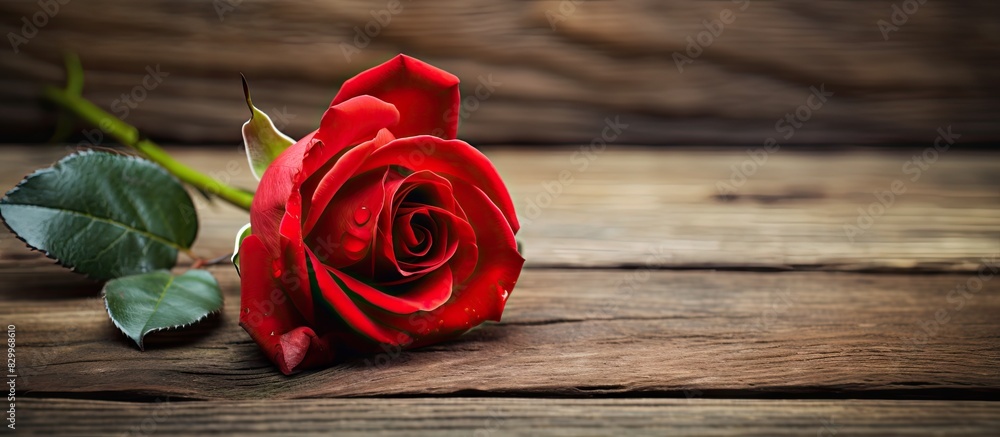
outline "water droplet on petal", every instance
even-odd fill
[[[496,287],[499,292],[499,295],[502,302],[505,302],[506,300],[509,296],[509,292],[505,286],[501,283],[497,283]]]
[[[274,331],[272,331],[271,330],[270,335],[273,336],[275,335]]]
[[[250,310],[251,309],[247,307],[247,308],[244,309],[244,312],[247,314],[249,314]]]
[[[354,218],[356,225],[364,225],[369,221],[371,214],[369,210],[366,206],[362,206],[354,212]]]

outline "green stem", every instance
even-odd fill
[[[87,122],[99,128],[122,144],[136,150],[148,159],[159,164],[182,181],[203,191],[216,196],[249,212],[253,197],[252,193],[227,185],[174,159],[155,143],[141,137],[137,129],[103,110],[77,94],[54,87],[45,87],[45,96],[57,104],[69,110]]]

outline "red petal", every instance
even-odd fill
[[[305,255],[305,247],[300,234],[299,221],[294,215],[286,213],[282,225],[280,242],[282,257],[273,274],[280,281],[283,288],[307,323],[316,326],[314,299],[309,278]],[[289,204],[289,209],[298,209],[298,196],[293,195]]]
[[[374,152],[356,172],[360,173],[375,168],[392,165],[401,165],[415,171],[426,170],[451,176],[481,189],[498,208],[515,234],[519,226],[513,204],[508,191],[495,168],[486,156],[465,142],[458,140],[444,140],[430,136],[413,137],[396,139]],[[466,213],[470,206],[465,206]]]
[[[348,180],[331,200],[306,237],[307,244],[324,264],[336,268],[342,268],[355,263],[368,255],[377,231],[377,225],[383,210],[383,204],[385,197],[383,184],[387,176],[386,172],[377,169]],[[344,241],[352,242],[355,247],[348,248]]]
[[[460,100],[458,84],[459,80],[456,76],[418,60],[404,55],[399,55],[388,61],[361,73],[345,82],[330,105],[335,105],[353,97],[363,95],[370,95],[394,105],[399,110],[401,117],[399,124],[389,129],[398,137],[406,137],[420,135],[432,135],[448,139],[455,138],[457,134]]]
[[[400,112],[391,104],[368,95],[361,95],[332,105],[323,115],[316,137],[320,142],[307,148],[303,157],[304,180],[335,158],[349,147],[374,140],[382,129],[395,125],[400,119]]]
[[[398,314],[409,314],[419,311],[431,311],[441,306],[451,297],[453,286],[453,280],[452,273],[449,267],[445,265],[426,276],[405,293],[398,296],[388,294],[335,269],[327,269],[345,284],[349,290],[380,309]]]
[[[320,262],[312,252],[307,249],[306,252],[313,266],[319,290],[324,299],[341,318],[350,326],[358,332],[376,342],[394,345],[405,344],[411,341],[408,337],[397,331],[373,321],[370,317],[357,306]]]
[[[454,186],[456,198],[468,214],[471,225],[476,230],[480,256],[475,271],[465,283],[457,285],[450,300],[436,310],[416,313],[406,316],[385,314],[378,318],[383,323],[401,330],[415,334],[416,338],[408,347],[420,346],[455,337],[485,320],[499,320],[510,292],[515,285],[525,261],[517,252],[513,233],[506,224],[506,220],[500,211],[480,189],[458,182]]]
[[[317,222],[327,209],[332,199],[339,193],[346,182],[357,173],[356,171],[371,154],[374,150],[374,143],[369,142],[345,152],[321,179],[312,196],[303,225],[304,234],[311,233]]]
[[[286,200],[285,211],[279,226],[279,247],[281,255],[273,268],[273,274],[275,278],[280,278],[282,287],[291,298],[296,307],[310,325],[315,326],[315,310],[305,256],[305,246],[302,235],[301,224],[302,199],[298,190],[294,188]]]
[[[379,130],[375,138],[371,140],[371,141],[376,149],[381,147],[390,142],[396,138],[389,129],[384,128]]]
[[[378,237],[375,241],[372,262],[372,271],[359,277],[370,277],[380,285],[396,285],[412,281],[435,269],[445,262],[451,264],[456,278],[465,279],[474,267],[476,260],[475,235],[471,227],[465,219],[465,214],[455,201],[450,180],[429,171],[417,171],[401,179],[387,180],[385,187],[386,198],[378,226]],[[399,229],[396,222],[403,216],[420,209],[431,216],[435,224],[435,234],[430,236],[433,241],[428,255],[408,262],[399,257],[406,252],[405,248],[397,247],[397,239],[407,236],[408,228]],[[405,202],[410,193],[420,189],[419,203]],[[454,255],[459,247],[465,259],[454,261]],[[398,275],[388,274],[396,271]]]
[[[499,208],[492,204],[486,194],[477,187],[457,181],[453,186],[455,196],[459,204],[468,205],[465,209],[468,215],[469,221],[476,233],[476,240],[480,256],[476,268],[468,283],[464,284],[466,290],[478,290],[474,294],[486,304],[487,313],[482,315],[491,320],[499,321],[507,299],[519,276],[524,260],[517,251],[517,243],[512,230],[508,228]],[[469,303],[476,299],[472,296],[466,296]]]
[[[409,222],[413,215],[423,213],[436,225],[434,229],[428,229],[433,234],[426,237],[432,240],[429,244],[429,253],[416,260],[410,261],[400,260],[397,252],[404,250],[395,247],[396,241],[392,242],[394,251],[393,258],[396,263],[399,273],[405,277],[426,273],[435,269],[452,258],[458,249],[459,238],[476,239],[467,223],[447,210],[431,206],[422,206],[415,208],[400,208],[397,213],[396,221]],[[404,225],[394,225],[392,233],[400,232],[396,229],[401,226],[406,227],[410,226],[408,223]]]
[[[369,96],[361,96],[330,108],[324,116],[323,125],[310,141],[300,141],[292,158],[299,157],[301,166],[293,171],[284,172],[270,168],[265,172],[265,178],[270,172],[283,177],[280,181],[285,187],[290,179],[290,189],[283,189],[283,214],[278,225],[277,251],[284,252],[286,271],[276,272],[285,281],[294,282],[291,287],[286,287],[296,306],[308,321],[312,321],[314,310],[305,264],[302,228],[302,197],[299,188],[312,172],[322,167],[332,160],[336,163],[326,176],[342,174],[344,179],[353,174],[359,162],[367,156],[375,146],[374,142],[368,141],[365,147],[350,149],[338,160],[335,156],[361,138],[370,140],[375,137],[380,129],[395,122],[398,118],[398,113],[391,105]],[[322,181],[316,191],[329,190],[335,193],[339,186],[323,188]],[[329,143],[318,141],[321,136]],[[270,215],[266,215],[268,221],[274,220]],[[274,238],[270,231],[267,237]]]
[[[370,96],[360,96],[330,107],[324,115],[317,136],[321,141],[307,148],[303,157],[303,172],[300,176],[299,183],[308,186],[308,181],[318,170],[327,169],[314,188],[310,187],[301,193],[305,198],[307,207],[303,233],[309,233],[332,199],[347,179],[356,174],[356,168],[376,149],[391,141],[393,137],[385,128],[395,124],[399,119],[399,113],[392,105]],[[358,147],[348,148],[360,143]]]
[[[303,368],[332,363],[334,356],[331,345],[325,340],[317,336],[292,304],[285,293],[277,286],[271,273],[271,262],[265,247],[255,234],[244,239],[240,249],[241,277],[241,298],[240,325],[245,329],[264,352],[279,368],[284,374],[291,374]]]
[[[312,198],[321,180],[333,167],[339,160],[335,158],[322,166],[309,177],[304,180],[300,186],[299,190],[303,197],[304,209],[309,210]],[[370,146],[377,148],[395,139],[389,131],[383,128],[379,130],[375,138],[369,141],[363,143],[358,147],[365,147]]]
[[[254,195],[250,213],[250,219],[254,234],[260,238],[273,258],[278,256],[279,239],[278,234],[279,225],[284,215],[286,202],[293,189],[296,176],[302,168],[302,161],[305,150],[311,143],[316,131],[304,137],[279,155],[269,166],[265,171]]]
[[[303,326],[292,330],[280,336],[281,354],[282,363],[279,363],[279,369],[287,375],[294,373],[300,370],[330,364],[334,358],[334,353],[329,343],[328,339],[319,337],[311,328]]]

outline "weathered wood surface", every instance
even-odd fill
[[[919,148],[894,151],[856,150],[827,153],[778,150],[739,187],[731,182],[733,165],[739,167],[750,159],[744,149],[692,150],[665,150],[652,153],[650,149],[611,147],[599,154],[584,155],[577,149],[485,148],[509,186],[524,227],[518,237],[524,241],[528,267],[548,267],[732,268],[867,271],[875,270],[974,271],[983,260],[1000,252],[1000,163],[990,151],[960,151],[956,145],[919,173],[904,173],[904,165],[925,150]],[[181,160],[223,181],[250,187],[256,186],[241,151],[235,148],[223,150],[208,148],[176,148],[170,150]],[[230,252],[235,233],[248,219],[246,212],[221,204],[203,209],[201,231],[195,249],[207,258]],[[9,190],[26,173],[57,160],[71,149],[42,145],[6,149],[0,185]],[[32,257],[19,242],[2,233],[0,262],[14,262],[23,267]],[[903,183],[907,192],[894,196],[890,208],[883,208],[872,192],[888,191],[896,179]],[[850,239],[844,225],[859,226],[859,209],[868,210],[875,203],[871,226]],[[722,196],[718,183],[732,184],[736,191]],[[36,253],[37,263],[50,264]]]
[[[892,2],[825,1],[806,4],[794,1],[613,2],[609,1],[404,1],[398,14],[388,13],[389,2],[342,1],[156,1],[92,0],[66,3],[26,44],[0,49],[0,129],[8,134],[44,140],[54,123],[53,111],[39,103],[40,84],[61,82],[61,54],[79,52],[87,69],[86,96],[106,108],[143,81],[147,66],[160,66],[168,75],[126,117],[153,138],[194,142],[238,142],[240,125],[247,117],[237,73],[244,72],[253,84],[255,101],[263,108],[288,114],[287,129],[296,136],[311,131],[341,81],[402,51],[420,57],[460,76],[465,96],[474,94],[482,76],[500,84],[484,99],[469,101],[462,136],[475,142],[584,143],[599,135],[606,117],[619,115],[630,126],[617,141],[625,143],[743,143],[749,138],[777,137],[781,143],[922,143],[940,125],[954,124],[967,141],[1000,141],[996,64],[999,54],[996,2],[925,2],[884,40],[877,21],[892,21]],[[836,94],[788,139],[775,131],[775,122],[805,103],[812,86],[823,86]],[[0,34],[22,34],[23,21],[41,10],[36,0],[0,2]],[[687,54],[688,43],[706,32],[704,21],[718,20],[724,8],[733,11],[735,19],[708,43],[679,71],[673,53]],[[367,25],[375,36],[348,58],[343,51]],[[386,25],[374,24],[373,14],[390,17]]]
[[[454,395],[462,394],[544,396],[685,396],[695,389],[699,397],[909,397],[959,399],[994,398],[1000,389],[1000,323],[1000,280],[986,281],[980,291],[948,295],[968,282],[970,275],[877,275],[830,273],[652,272],[629,270],[526,270],[509,300],[502,323],[485,326],[452,342],[401,353],[396,350],[290,378],[277,372],[238,325],[238,280],[231,268],[213,269],[226,295],[225,313],[191,329],[149,335],[145,352],[138,351],[109,321],[94,286],[46,294],[46,290],[26,290],[23,282],[5,283],[0,291],[6,303],[0,311],[2,322],[16,324],[21,378],[18,388],[30,396],[149,400],[167,396],[177,399],[234,399]],[[34,287],[44,286],[46,279],[35,276]]]
[[[930,436],[993,435],[1000,426],[1000,402],[958,401],[809,400],[596,399],[478,398],[427,398],[419,399],[333,399],[290,401],[278,404],[268,401],[214,402],[165,402],[139,403],[54,399],[30,399],[22,403],[23,431],[44,436],[57,432],[71,432],[75,435],[185,435],[226,432],[236,434],[266,432],[290,435],[427,435],[465,436],[610,435],[815,436],[845,435],[882,437],[888,435]]]
[[[451,342],[406,352],[392,351],[289,377],[279,374],[236,323],[239,306],[238,277],[228,265],[212,267],[226,296],[224,312],[190,328],[150,334],[145,352],[138,351],[109,321],[99,296],[100,285],[58,267],[5,233],[0,238],[0,325],[16,325],[19,423],[22,433],[88,435],[155,430],[156,435],[265,432],[296,435],[327,432],[467,435],[614,434],[641,432],[654,434],[761,435],[995,435],[1000,385],[1000,280],[993,280],[1000,267],[999,191],[996,152],[949,150],[911,182],[901,166],[923,150],[815,152],[780,150],[734,191],[722,196],[715,185],[746,159],[745,149],[694,150],[609,147],[581,170],[572,159],[577,149],[486,148],[510,187],[525,223],[522,235],[529,261],[500,323],[487,325]],[[247,220],[245,212],[199,201],[203,225],[196,251],[207,257],[229,252],[234,231]],[[178,158],[229,182],[253,186],[242,153],[236,149],[170,148]],[[23,175],[66,154],[68,148],[48,146],[10,147],[0,162],[0,183],[9,188]],[[908,189],[854,244],[844,240],[842,226],[899,177]],[[566,169],[574,179],[536,216],[528,216],[532,201]]]

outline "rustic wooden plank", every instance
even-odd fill
[[[905,166],[924,149],[890,151],[851,149],[836,153],[780,149],[741,184],[731,182],[733,167],[750,161],[745,149],[670,150],[612,147],[601,153],[583,155],[578,148],[544,149],[485,148],[509,186],[523,225],[519,238],[524,242],[528,267],[565,266],[680,268],[744,268],[829,270],[890,270],[973,271],[984,258],[1000,252],[1000,162],[995,152],[957,149],[945,151],[913,180],[918,165]],[[237,146],[230,148],[172,148],[177,158],[224,181],[248,187],[256,185]],[[208,206],[201,202],[202,229],[195,249],[208,258],[231,252],[233,235],[248,219],[246,213],[225,205]],[[5,158],[0,164],[0,183],[5,189],[14,186],[22,175],[54,161],[72,149],[60,147],[5,147]],[[51,263],[37,255],[31,255],[7,233],[0,237],[0,263]],[[878,211],[869,228],[849,238],[844,226],[859,224],[859,209]],[[891,208],[884,209],[872,193],[888,191],[897,179],[907,191],[893,196]],[[719,182],[734,186],[732,191],[719,189]],[[34,275],[27,269],[18,274]]]
[[[236,323],[239,308],[237,278],[231,268],[215,269],[226,296],[225,313],[193,328],[149,335],[145,352],[138,351],[108,320],[101,301],[91,292],[50,298],[39,288],[46,276],[0,284],[0,324],[17,326],[18,391],[29,396],[145,400],[168,396],[177,399],[286,399],[290,398],[453,395],[566,396],[769,397],[993,399],[1000,391],[1000,281],[985,280],[980,291],[952,291],[967,285],[978,289],[980,282],[974,275],[912,275],[799,272],[780,273],[620,270],[526,270],[509,302],[502,322],[475,330],[455,341],[402,353],[395,350],[288,378],[278,373]]]
[[[776,137],[774,123],[806,102],[811,86],[824,85],[836,95],[783,143],[923,142],[925,133],[943,123],[959,125],[967,141],[994,141],[1000,138],[995,122],[1000,114],[994,64],[998,54],[995,2],[924,2],[886,42],[877,21],[893,19],[890,2],[827,1],[807,6],[795,1],[614,2],[610,1],[436,1],[402,2],[402,11],[390,15],[387,2],[374,3],[357,0],[272,2],[248,0],[238,2],[95,0],[64,4],[27,43],[0,51],[0,127],[5,133],[44,139],[54,120],[53,111],[39,103],[40,85],[60,82],[62,53],[79,52],[87,69],[86,96],[106,108],[142,81],[147,66],[159,65],[170,75],[127,113],[127,119],[154,138],[199,142],[239,140],[239,126],[246,117],[237,73],[243,72],[251,79],[257,104],[289,114],[288,130],[297,135],[310,131],[342,80],[401,51],[418,56],[460,76],[465,96],[474,94],[482,76],[501,84],[463,120],[462,135],[477,142],[588,142],[601,131],[605,117],[618,115],[632,124],[619,141],[635,143],[741,143],[750,138]],[[1,34],[22,34],[23,21],[42,11],[35,0],[0,2]],[[734,12],[734,20],[698,52],[687,52],[689,41],[706,32],[705,21],[718,20],[724,8]],[[368,22],[376,35],[349,58],[343,54]],[[693,55],[693,62],[678,70],[674,53]],[[391,18],[384,26],[373,23],[373,14]]]
[[[141,403],[54,399],[23,399],[19,404],[18,434],[49,435],[66,432],[75,435],[184,435],[216,433],[239,434],[263,432],[291,435],[497,435],[641,435],[786,436],[817,435],[883,436],[888,435],[934,436],[945,435],[993,436],[1000,425],[1000,403],[973,401],[800,400],[608,399],[454,398],[417,398],[409,399],[325,399],[278,402],[263,401],[217,402],[161,402]]]

